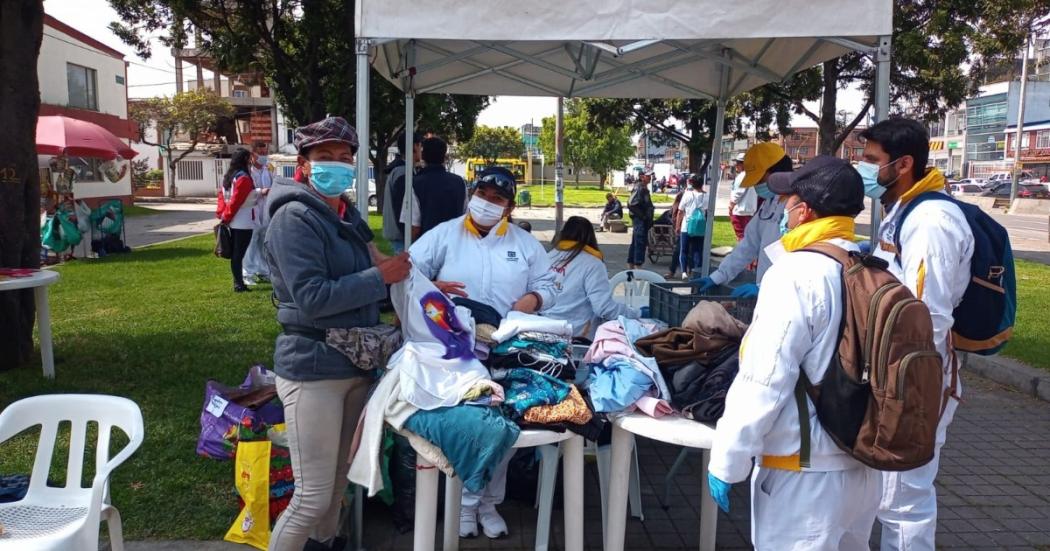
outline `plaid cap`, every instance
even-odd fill
[[[329,117],[322,120],[296,129],[294,133],[293,142],[300,155],[312,147],[323,143],[334,142],[340,142],[348,144],[356,153],[359,144],[356,130],[343,117]]]
[[[767,182],[769,190],[779,195],[797,195],[814,210],[823,215],[844,215],[855,216],[864,210],[864,195],[863,182],[858,172],[846,161],[832,156],[822,155],[812,159],[797,171],[771,174]]]

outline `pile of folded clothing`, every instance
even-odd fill
[[[489,336],[496,343],[492,345],[487,363],[491,369],[500,370],[519,368],[528,368],[567,381],[575,380],[575,369],[571,361],[571,348],[572,328],[570,324],[564,321],[550,319],[535,315],[511,312],[500,324],[497,330]]]
[[[747,325],[731,316],[720,303],[704,301],[697,304],[688,314],[680,327],[667,329],[638,340],[636,344],[639,350],[655,359],[662,373],[670,383],[671,405],[686,417],[701,422],[714,423],[723,413],[726,394],[738,370],[739,347],[747,329]]]

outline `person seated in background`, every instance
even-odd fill
[[[600,226],[603,231],[608,228],[608,222],[611,220],[619,220],[623,218],[623,207],[621,202],[611,193],[607,193],[606,197],[607,202],[601,215]]]
[[[543,316],[568,321],[573,325],[574,337],[593,339],[596,329],[601,323],[624,316],[633,320],[645,314],[647,309],[636,310],[613,300],[603,256],[599,248],[592,224],[584,217],[574,216],[567,220],[548,255],[559,299],[553,306],[541,312]]]

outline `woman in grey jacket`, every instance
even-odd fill
[[[289,446],[296,490],[288,507],[276,522],[269,544],[270,551],[328,550],[341,547],[335,544],[340,504],[347,482],[350,442],[365,402],[370,379],[349,358],[326,344],[326,330],[376,326],[379,322],[378,302],[386,297],[387,285],[406,279],[411,267],[406,253],[391,258],[380,255],[371,242],[373,236],[366,223],[353,208],[346,208],[340,196],[354,183],[353,161],[359,144],[355,130],[341,118],[333,117],[295,130],[295,142],[306,183],[280,179],[273,185],[268,204],[271,219],[265,242],[281,333],[277,337],[274,358],[278,393],[284,405]]]

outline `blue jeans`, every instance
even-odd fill
[[[703,236],[695,237],[691,237],[687,232],[682,232],[679,237],[679,246],[680,252],[679,263],[683,272],[688,274],[692,269],[700,267],[702,261],[701,256],[703,245]]]
[[[641,266],[645,263],[645,256],[648,238],[648,229],[644,223],[637,223],[633,226],[632,233],[632,238],[628,253],[628,264]]]

